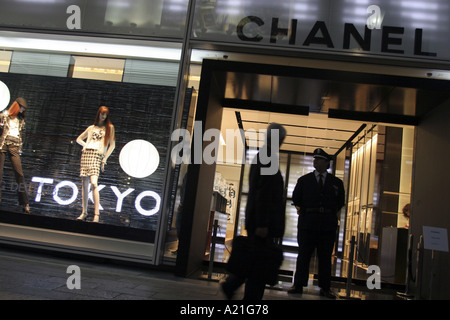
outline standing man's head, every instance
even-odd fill
[[[313,163],[314,167],[319,173],[323,173],[324,172],[328,169],[330,168],[330,161],[331,159],[329,155],[323,150],[319,148],[315,149],[313,155],[314,159]]]
[[[276,123],[272,123],[268,126],[266,136],[266,144],[269,148],[272,145],[276,145],[277,141],[273,141],[272,142],[273,138],[278,138],[278,146],[281,146],[286,136],[286,129],[280,124]],[[274,144],[271,143],[273,142]]]
[[[264,147],[260,149],[259,156],[260,161],[264,165],[270,165],[261,168],[261,175],[273,175],[277,173],[279,169],[279,149],[284,140],[286,136],[286,129],[281,125],[277,123],[272,123],[268,126],[267,130]]]

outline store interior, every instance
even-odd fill
[[[363,122],[328,118],[326,114],[317,113],[306,116],[240,109],[225,108],[223,112],[222,125],[222,135],[226,138],[227,130],[233,132],[238,129],[262,131],[272,122],[282,123],[287,128],[287,137],[280,149],[280,169],[286,182],[286,231],[283,239],[284,253],[284,260],[281,270],[286,274],[291,274],[295,269],[297,253],[297,214],[290,201],[293,189],[299,177],[313,170],[311,152],[318,146],[333,155],[339,152],[345,153],[345,146],[361,128],[370,128],[370,130],[361,130],[353,147],[351,183],[348,187],[349,196],[348,213],[343,210],[334,260],[335,273],[337,277],[346,275],[346,263],[348,259],[351,235],[356,235],[363,246],[378,249],[378,235],[366,236],[375,234],[372,225],[372,212],[375,182],[375,165],[370,165],[371,161],[376,160],[379,144],[378,137],[383,135],[378,132],[378,126],[368,126]],[[213,221],[217,219],[216,239],[214,249],[214,263],[226,263],[230,255],[234,235],[245,235],[245,208],[248,189],[247,179],[249,164],[257,150],[247,150],[245,163],[242,162],[242,153],[234,152],[234,160],[227,157],[226,144],[222,143],[218,156],[219,161],[216,167],[214,190],[225,198],[227,205],[225,211],[212,211],[209,231],[211,234],[209,239],[213,238]],[[405,140],[402,146],[402,174],[398,206],[399,210],[409,201],[412,163],[412,135],[414,130],[404,125],[403,131]],[[337,163],[329,170],[344,180],[349,170]],[[391,227],[402,228],[408,223],[400,210],[394,213],[398,221]],[[368,263],[362,253],[358,256],[359,267],[362,271],[367,268]],[[205,261],[209,261],[212,250],[211,240],[205,251]],[[237,146],[235,149],[242,150],[242,146]],[[252,144],[247,137],[246,144]],[[318,266],[315,260],[312,265]],[[370,243],[366,244],[366,237]]]
[[[236,133],[240,128],[244,133],[263,131],[272,122],[282,123],[287,128],[287,137],[280,149],[280,168],[286,183],[286,232],[283,240],[284,252],[284,261],[281,269],[284,274],[294,274],[297,254],[297,215],[289,200],[296,182],[300,176],[314,170],[311,155],[315,148],[322,148],[335,157],[330,172],[344,180],[348,204],[341,213],[339,230],[334,255],[335,277],[346,277],[351,237],[356,236],[356,246],[354,274],[363,274],[370,264],[379,262],[380,256],[386,256],[381,247],[384,229],[405,229],[407,234],[407,220],[402,213],[403,206],[410,201],[414,132],[417,119],[424,111],[423,98],[430,96],[429,90],[393,83],[392,78],[380,85],[381,80],[363,73],[357,75],[331,70],[316,70],[301,68],[300,73],[283,75],[266,71],[260,73],[250,66],[240,72],[232,67],[224,77],[224,96],[222,100],[221,138],[214,178],[213,194],[221,194],[227,204],[226,208],[218,211],[211,207],[204,259],[204,267],[213,262],[215,267],[225,265],[232,249],[233,236],[245,234],[244,221],[246,201],[248,166],[264,136],[246,134],[245,141]],[[402,283],[404,278],[385,277],[384,281]],[[198,76],[191,74],[192,81],[199,81],[201,67],[196,65]],[[380,181],[387,181],[389,177],[396,181],[384,187]],[[395,163],[395,173],[382,168]],[[396,265],[398,259],[394,254],[387,263]],[[230,141],[226,134],[234,134],[233,147],[228,146]],[[213,227],[217,219],[217,229]],[[312,265],[317,266],[315,260]]]

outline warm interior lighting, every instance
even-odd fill
[[[96,68],[88,67],[76,67],[75,66],[74,71],[79,72],[87,72],[98,73],[107,74],[122,75],[124,70],[112,69]]]
[[[125,59],[119,59],[103,58],[93,57],[73,56],[73,72],[72,77],[77,78],[96,79],[100,80],[115,81],[122,81],[122,77],[124,72]]]

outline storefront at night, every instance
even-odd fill
[[[444,199],[450,187],[443,164],[448,155],[448,121],[450,106],[450,51],[446,43],[449,27],[450,6],[444,1],[380,1],[342,0],[300,1],[164,0],[40,1],[0,0],[0,111],[4,113],[19,96],[27,100],[24,137],[20,157],[25,183],[18,184],[9,156],[4,156],[0,210],[0,243],[10,246],[32,248],[119,260],[172,269],[177,275],[194,276],[211,260],[218,268],[227,261],[233,237],[246,232],[243,222],[248,189],[248,169],[254,150],[261,146],[248,135],[227,138],[227,130],[234,133],[262,132],[273,121],[287,127],[287,138],[280,150],[280,165],[286,188],[286,221],[284,274],[294,272],[297,249],[297,214],[290,201],[298,177],[312,170],[312,151],[321,147],[334,157],[330,171],[344,181],[347,205],[342,209],[334,256],[337,278],[346,278],[352,237],[356,238],[355,277],[372,265],[380,266],[383,282],[410,285],[415,294],[423,298],[448,298],[447,252],[428,249],[426,229],[447,230],[450,222]],[[115,147],[98,179],[100,222],[94,222],[94,196],[90,188],[86,221],[77,220],[81,213],[82,193],[80,166],[82,148],[76,138],[94,122],[99,106],[107,106],[115,132]],[[19,189],[26,190],[31,213],[26,213],[16,200]],[[409,203],[409,219],[401,211]],[[213,238],[214,220],[220,226]],[[438,180],[439,191],[432,189]],[[424,285],[432,280],[433,288]]]

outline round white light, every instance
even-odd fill
[[[158,167],[160,159],[159,154],[156,148],[150,142],[143,140],[138,139],[128,142],[122,149],[119,156],[119,162],[122,169],[130,176],[137,178],[144,178],[152,174]]]
[[[1,81],[0,82],[0,112],[7,108],[10,101],[10,92],[6,84]]]

